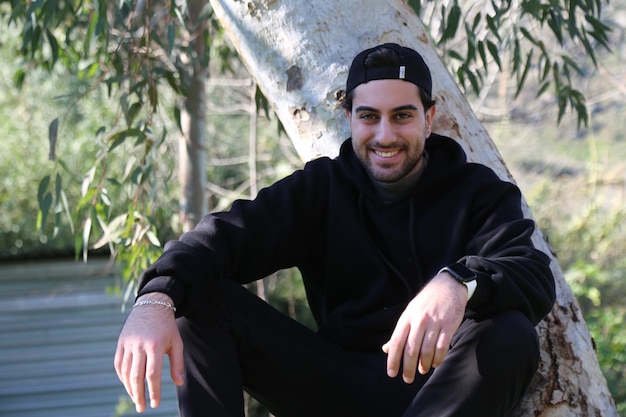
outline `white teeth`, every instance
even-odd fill
[[[398,151],[391,151],[387,152],[379,151],[375,151],[376,155],[381,157],[386,158],[392,157],[399,153]]]

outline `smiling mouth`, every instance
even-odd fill
[[[398,151],[381,151],[375,150],[374,153],[378,156],[384,158],[390,158],[398,154],[400,152]]]

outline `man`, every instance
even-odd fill
[[[352,132],[336,159],[320,158],[259,193],[254,201],[236,201],[230,211],[206,216],[195,230],[166,245],[164,255],[142,275],[138,300],[120,335],[115,363],[119,376],[140,413],[146,408],[144,378],[152,406],[158,406],[163,355],[169,355],[173,380],[177,384],[181,416],[243,416],[242,388],[249,392],[277,416],[438,416],[505,416],[522,397],[538,365],[539,351],[535,326],[552,307],[555,295],[548,257],[532,246],[533,221],[523,218],[518,187],[499,179],[489,168],[468,162],[460,146],[454,140],[430,132],[435,112],[430,71],[417,52],[393,43],[362,51],[352,62],[347,81],[345,107]],[[282,315],[240,286],[292,265],[300,269],[318,331],[312,331]]]

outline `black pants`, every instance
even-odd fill
[[[531,323],[518,312],[507,312],[482,321],[465,320],[453,339],[451,348],[442,365],[424,377],[418,374],[413,384],[405,384],[400,377],[391,379],[386,374],[386,355],[382,352],[358,352],[345,350],[279,312],[240,286],[232,283],[221,283],[219,292],[200,309],[177,321],[184,342],[185,370],[185,384],[178,388],[179,405],[182,417],[199,417],[244,416],[242,387],[278,417],[387,417],[505,416],[523,395],[538,365],[539,355],[537,335]]]

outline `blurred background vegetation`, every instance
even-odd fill
[[[611,36],[613,49],[602,54],[600,68],[581,63],[584,73],[575,78],[587,98],[589,125],[578,130],[576,115],[566,114],[558,125],[556,99],[523,92],[511,106],[506,73],[492,80],[480,96],[468,95],[472,105],[492,136],[557,255],[568,282],[577,297],[597,347],[599,360],[621,414],[626,413],[626,332],[622,331],[626,316],[626,204],[626,134],[623,121],[626,110],[626,56],[624,6],[615,5],[611,13],[617,24]],[[89,98],[75,105],[73,100],[93,87],[58,69],[50,72],[35,68],[29,71],[27,82],[17,89],[15,76],[26,65],[16,52],[19,47],[17,33],[0,21],[0,92],[0,135],[3,143],[0,160],[0,262],[29,261],[52,257],[74,258],[81,249],[75,236],[82,232],[81,220],[59,204],[51,213],[60,219],[38,228],[38,189],[41,179],[62,171],[68,205],[81,203],[86,180],[105,183],[108,217],[125,212],[135,195],[127,183],[111,178],[94,178],[93,161],[109,166],[109,173],[131,176],[129,159],[140,157],[133,143],[125,143],[117,158],[104,155],[109,145],[97,132],[103,124],[113,125],[120,115],[115,113],[119,97],[111,97],[103,87],[91,92]],[[274,116],[258,108],[253,96],[256,87],[236,59],[227,74],[214,69],[207,91],[210,101],[207,119],[209,159],[208,167],[210,210],[225,209],[233,199],[250,197],[254,190],[274,182],[302,164]],[[181,229],[174,141],[158,140],[159,195],[150,214],[158,243],[177,237]],[[312,325],[308,316],[303,289],[295,271],[282,271],[253,289],[294,317]],[[159,104],[158,123],[171,132],[176,132],[175,122],[168,116],[176,98],[163,96]],[[57,162],[49,161],[48,131],[51,120],[62,117],[56,149]],[[250,178],[249,131],[255,128],[255,178]],[[93,256],[108,254],[107,245],[97,245],[99,236],[89,236]]]
[[[490,94],[489,98],[473,105],[496,144],[514,178],[520,187],[539,226],[548,238],[566,278],[580,305],[596,346],[600,364],[621,415],[626,415],[626,333],[623,326],[626,321],[626,208],[626,133],[624,129],[626,110],[626,16],[623,8],[612,16],[622,22],[612,35],[614,42],[612,54],[602,54],[602,65],[595,70],[585,66],[583,75],[576,78],[577,85],[587,98],[589,124],[578,130],[575,117],[569,114],[557,125],[555,102],[524,93],[514,107],[502,106],[498,93]]]

